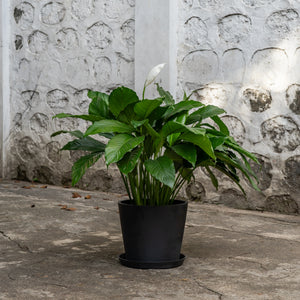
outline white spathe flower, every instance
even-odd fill
[[[150,85],[155,79],[161,71],[165,65],[167,63],[164,63],[157,65],[150,70],[150,72],[149,72],[144,85],[144,88]]]

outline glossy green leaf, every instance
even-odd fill
[[[99,152],[104,151],[106,146],[105,144],[90,137],[83,137],[85,138],[78,139],[71,141],[64,146],[61,150],[81,150],[95,152]]]
[[[179,123],[175,121],[170,121],[165,124],[160,132],[161,136],[165,138],[166,137],[171,134],[178,133],[190,132],[195,134],[204,135],[205,133],[205,129],[201,128],[194,127],[190,127],[183,124]]]
[[[78,138],[83,138],[83,136],[84,136],[82,132],[78,130],[73,131],[69,131],[61,130],[56,132],[55,132],[50,136],[53,137],[54,137],[58,135],[67,133]]]
[[[101,156],[102,156],[103,152],[96,152],[83,156],[78,160],[75,162],[72,168],[72,185],[74,186],[81,178],[85,173],[87,169],[97,162]]]
[[[163,102],[164,100],[165,104],[169,105],[173,105],[175,102],[175,101],[172,96],[170,92],[163,89],[160,85],[156,83],[157,89],[158,92],[161,97],[163,97]]]
[[[194,168],[196,163],[197,157],[197,152],[195,146],[196,145],[184,143],[186,144],[181,143],[183,144],[173,145],[175,146],[171,147],[173,151],[174,151],[179,155],[185,159],[193,165]]]
[[[211,117],[225,113],[225,110],[222,109],[218,107],[212,105],[209,105],[202,107],[196,111],[189,115],[186,121],[186,124],[191,124],[200,121],[200,122],[205,119]]]
[[[103,117],[95,115],[75,115],[69,114],[61,113],[51,117],[54,118],[76,118],[85,120],[93,122],[98,121],[102,119],[103,119]]]
[[[123,174],[127,174],[131,172],[135,167],[143,150],[143,148],[141,147],[137,147],[130,152],[125,154],[123,158],[117,163],[119,169]]]
[[[163,156],[160,157],[154,160],[149,160],[145,161],[145,167],[148,172],[156,179],[161,182],[165,185],[170,186],[168,187],[173,188],[175,181],[175,168],[173,162],[170,158]]]
[[[143,142],[145,137],[144,136],[136,137],[126,134],[119,134],[115,136],[108,142],[108,143],[105,150],[105,154],[106,164],[109,165],[113,163],[117,162],[122,159],[127,152],[129,152]]]
[[[206,136],[199,135],[192,133],[186,133],[182,135],[181,134],[181,139],[183,140],[194,144],[200,148],[212,158],[214,159],[216,158],[210,141],[208,137]]]
[[[135,130],[134,129],[133,127],[123,123],[116,120],[102,120],[96,122],[88,128],[86,132],[85,131],[85,136],[102,133],[131,133]]]
[[[214,116],[210,118],[219,126],[220,131],[224,134],[228,136],[230,135],[229,129],[228,128],[222,120],[217,116]]]
[[[203,104],[197,101],[191,100],[187,100],[189,101],[183,101],[173,105],[169,107],[163,116],[166,119],[171,117],[183,111],[188,111],[194,108],[196,108],[202,106],[203,106]]]
[[[117,119],[119,115],[129,104],[138,102],[139,101],[138,97],[134,91],[128,88],[124,87],[120,87],[112,91],[109,97],[109,108],[110,110]]]
[[[162,104],[163,100],[162,98],[157,98],[159,99],[155,99],[151,100],[145,99],[135,104],[134,108],[134,112],[136,113],[139,118],[144,119],[148,117],[153,111],[154,110]]]
[[[149,122],[149,120],[147,119],[143,120],[141,120],[139,121],[133,120],[131,121],[131,125],[135,128],[137,128]]]
[[[109,96],[107,94],[99,92],[93,91],[89,91],[88,93],[88,97],[92,99],[92,101],[89,106],[89,111],[88,111],[90,115],[95,115],[100,116],[103,118],[107,118],[109,115],[108,100]]]

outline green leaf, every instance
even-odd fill
[[[139,121],[133,120],[132,119],[131,123],[134,128],[137,128],[149,122],[149,120],[147,119]]]
[[[216,189],[217,191],[218,189],[218,181],[216,177],[213,173],[209,167],[210,166],[205,166],[205,168],[207,171],[210,177],[212,183]]]
[[[126,134],[119,134],[115,136],[108,142],[108,143],[105,150],[105,154],[106,164],[109,165],[113,163],[117,162],[123,158],[125,154],[133,149],[143,142],[145,137],[144,136],[136,137]]]
[[[106,118],[109,116],[108,99],[109,96],[107,94],[95,91],[89,91],[88,93],[88,97],[92,99],[92,101],[89,106],[89,111],[88,111],[90,115],[95,115],[100,116],[103,118],[101,119]]]
[[[100,121],[98,120],[104,119],[100,116],[94,115],[75,115],[69,114],[62,113],[58,114],[52,117],[53,118],[67,118],[71,117],[72,118],[76,118],[85,120],[93,122],[96,121]]]
[[[212,145],[208,137],[204,135],[205,136],[192,133],[186,133],[182,135],[181,134],[181,139],[194,144],[200,148],[211,157],[211,158],[216,159]]]
[[[82,132],[78,130],[73,131],[69,131],[61,130],[56,132],[55,132],[50,136],[53,137],[54,137],[61,134],[68,133],[73,136],[77,137],[78,138],[83,138],[83,136],[84,136]]]
[[[188,116],[186,123],[187,124],[191,124],[200,121],[200,122],[205,119],[211,117],[213,117],[217,115],[225,113],[225,110],[222,109],[216,106],[211,105],[207,105],[207,106],[202,107]]]
[[[196,163],[197,157],[197,152],[195,146],[192,144],[179,144],[174,146],[170,148],[177,153],[179,155],[185,159],[193,165],[194,168]]]
[[[130,152],[125,154],[123,158],[117,163],[119,169],[123,174],[127,174],[131,172],[135,167],[141,154],[143,150],[143,147],[137,147]]]
[[[104,152],[106,146],[105,144],[90,137],[83,137],[85,138],[78,139],[71,141],[64,146],[61,150],[81,150],[95,152]]]
[[[228,136],[230,135],[229,129],[228,128],[222,120],[217,116],[214,116],[210,118],[219,126],[220,131],[224,134]]]
[[[156,179],[161,182],[165,185],[170,186],[168,187],[173,188],[175,181],[175,168],[173,162],[170,158],[163,156],[162,156],[154,160],[149,160],[145,161],[145,167],[148,172]]]
[[[85,173],[87,169],[97,162],[101,156],[102,156],[103,152],[96,152],[83,156],[78,160],[75,162],[72,168],[72,185],[74,186],[81,178]]]
[[[102,120],[96,122],[88,128],[84,135],[86,136],[101,133],[132,133],[134,130],[134,128],[128,125],[123,123],[116,120]]]
[[[251,153],[247,151],[243,148],[236,144],[232,143],[228,141],[225,142],[226,146],[227,146],[236,151],[240,154],[243,154],[255,162],[259,164],[259,162],[254,154]]]
[[[203,104],[197,101],[191,100],[187,100],[189,101],[182,101],[169,107],[163,116],[166,119],[179,113],[183,111],[188,111],[194,108],[196,108],[202,106],[203,106]]]
[[[162,104],[163,100],[162,98],[157,98],[159,99],[155,99],[151,100],[145,99],[137,103],[134,107],[134,111],[139,118],[144,119],[148,117],[154,110]]]
[[[110,110],[117,119],[119,115],[129,104],[138,102],[139,101],[138,97],[134,91],[128,88],[124,87],[120,87],[114,90],[113,90],[109,97],[109,106]]]
[[[156,82],[157,90],[158,92],[161,97],[163,97],[163,102],[164,100],[165,104],[169,105],[173,105],[175,102],[175,101],[170,93],[171,92],[166,91],[157,83]]]
[[[209,135],[209,138],[211,142],[213,149],[215,149],[221,145],[223,145],[226,140],[226,137],[221,136],[220,138],[220,136],[214,137],[216,136],[210,137]]]
[[[204,135],[205,133],[205,129],[201,128],[193,127],[189,127],[183,124],[179,123],[175,121],[169,121],[163,126],[160,132],[160,133],[162,137],[166,137],[171,134],[177,133],[181,133],[190,132],[196,134]]]

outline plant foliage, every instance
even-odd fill
[[[62,133],[68,133],[77,138],[66,144],[61,150],[83,150],[89,152],[74,163],[72,170],[72,184],[75,185],[81,178],[87,169],[95,163],[103,154],[108,167],[111,163],[116,163],[119,169],[130,199],[138,205],[165,205],[173,202],[184,183],[192,180],[194,171],[199,167],[205,168],[214,186],[218,189],[218,181],[212,170],[217,169],[233,180],[241,189],[245,193],[240,183],[239,173],[249,180],[253,187],[258,190],[256,177],[250,167],[248,159],[258,162],[255,156],[243,148],[230,136],[228,128],[218,116],[226,112],[221,108],[192,100],[185,95],[183,100],[176,103],[170,93],[157,84],[157,89],[160,97],[155,99],[139,99],[136,93],[131,89],[124,87],[117,88],[109,94],[93,91],[89,91],[88,95],[91,101],[87,115],[57,114],[54,118],[74,117],[90,121],[91,125],[84,134],[79,131],[60,131],[53,134],[52,137]],[[108,138],[108,143],[102,143],[90,135],[100,135]],[[207,118],[214,122],[207,123]]]

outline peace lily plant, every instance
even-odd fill
[[[218,189],[218,181],[212,170],[217,169],[233,180],[245,194],[240,182],[239,174],[243,174],[256,190],[257,188],[255,175],[251,169],[248,160],[250,159],[258,163],[255,156],[238,145],[219,116],[226,111],[214,105],[205,105],[201,102],[192,100],[184,93],[183,100],[176,103],[171,94],[163,89],[160,85],[156,84],[159,97],[154,99],[145,99],[145,90],[155,79],[165,64],[160,64],[151,70],[145,82],[141,100],[134,91],[124,86],[116,88],[109,94],[96,91],[89,91],[88,96],[91,100],[87,115],[74,115],[63,113],[58,114],[53,118],[77,118],[90,121],[91,125],[84,133],[78,130],[72,131],[58,131],[51,135],[55,136],[64,133],[68,133],[76,138],[65,145],[61,150],[83,150],[89,152],[74,163],[72,170],[72,185],[76,184],[81,178],[89,167],[96,163],[102,155],[104,155],[107,167],[115,162],[118,166],[130,200],[137,205],[145,205],[158,206],[172,204],[182,186],[193,178],[193,172],[199,167],[205,168],[214,186]],[[104,143],[90,136],[101,136],[107,138],[108,142]],[[206,120],[213,120],[213,125]]]

